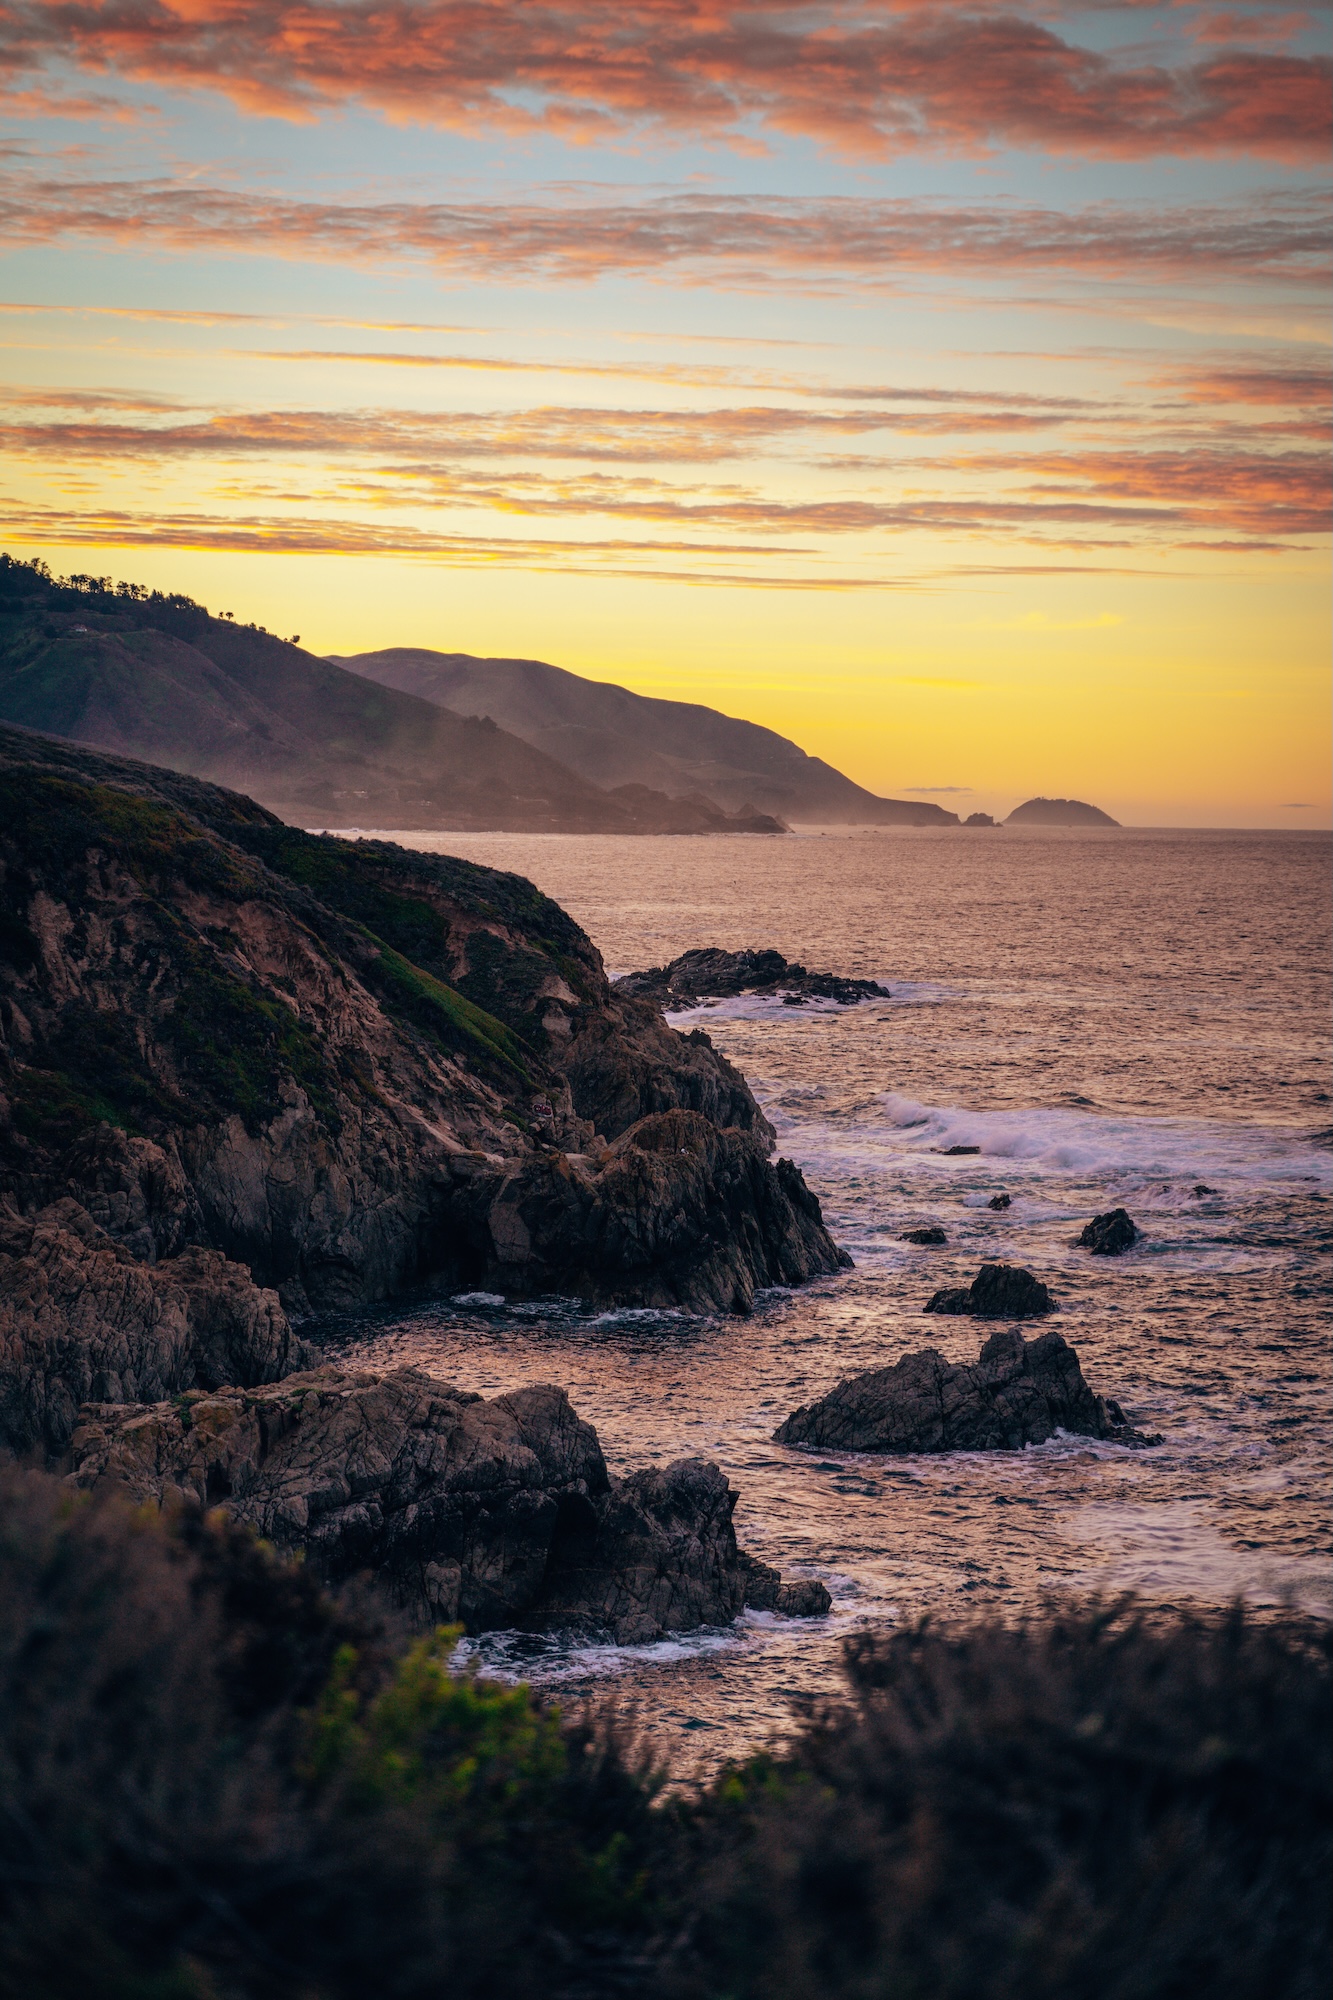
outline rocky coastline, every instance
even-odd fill
[[[273,1480],[297,1436],[320,1492],[356,1486],[334,1424],[319,1485],[320,1428],[298,1418],[312,1400],[345,1410],[417,1395],[437,1457],[414,1461],[416,1520],[450,1461],[435,1417],[476,1401],[437,1386],[309,1380],[321,1315],[426,1287],[744,1314],[761,1286],[797,1284],[845,1265],[796,1166],[771,1158],[774,1137],[743,1079],[700,1034],[678,1035],[650,1002],[612,991],[595,948],[564,911],[520,878],[444,857],[302,833],[244,797],[178,774],[6,728],[0,731],[0,1446],[32,1462],[100,1467],[76,1476],[153,1482],[134,1455],[151,1434],[163,1458],[160,1484],[233,1505],[225,1463],[246,1461],[247,1520],[290,1546]],[[584,1581],[542,1585],[570,1620],[600,1604],[602,1629],[637,1633],[735,1616],[750,1595],[782,1609],[781,1581],[736,1553],[725,1478],[708,1465],[608,1483],[595,1438],[582,1515],[552,1467],[510,1478],[509,1504],[561,1522]],[[376,1534],[363,1491],[301,1544],[333,1577],[354,1562],[403,1581],[404,1549],[430,1546],[398,1531],[397,1486],[379,1496]],[[418,1599],[440,1617],[537,1616],[537,1596],[488,1576],[484,1558],[436,1552],[418,1561]],[[180,1484],[207,1421],[230,1441],[198,1487]]]

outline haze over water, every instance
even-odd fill
[[[748,1616],[739,1627],[639,1649],[597,1648],[497,1634],[476,1643],[487,1665],[578,1691],[613,1684],[668,1741],[711,1758],[741,1750],[786,1723],[793,1698],[835,1686],[840,1641],[856,1624],[994,1606],[1015,1615],[1053,1592],[1132,1591],[1168,1603],[1295,1600],[1332,1610],[1327,1282],[1333,1167],[1328,1069],[1328,837],[1276,833],[939,829],[681,840],[410,834],[406,843],[525,873],[585,925],[613,974],[663,962],[691,945],[774,946],[813,969],[881,978],[894,998],[850,1009],[742,999],[689,1015],[744,1072],[856,1269],[797,1291],[767,1293],[749,1320],[631,1311],[590,1314],[555,1300],[508,1307],[483,1295],[363,1316],[346,1330],[345,1353],[378,1366],[409,1361],[486,1396],[535,1380],[559,1383],[597,1429],[613,1472],[696,1453],[718,1459],[741,1494],[736,1518],[741,1544],[787,1571],[824,1577],[835,1600],[826,1622]],[[896,1458],[789,1451],[770,1442],[781,1418],[843,1377],[932,1344],[954,1361],[974,1360],[986,1326],[920,1315],[936,1287],[969,1280],[984,1257],[1022,1263],[1050,1282],[1089,1381],[1165,1442],[1146,1453],[1070,1438],[1019,1453]],[[1073,1241],[1091,1214],[1123,1203],[1147,1233],[1124,1258],[1093,1258]],[[927,1221],[947,1229],[947,1248],[914,1248],[900,1233]]]

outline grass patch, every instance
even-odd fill
[[[504,1074],[530,1088],[536,1087],[526,1061],[524,1044],[506,1025],[447,984],[413,964],[379,939],[380,954],[372,973],[387,1003],[452,1051],[500,1067]]]

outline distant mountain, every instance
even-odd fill
[[[622,833],[784,831],[779,820],[755,813],[734,817],[706,798],[674,798],[640,785],[610,793],[489,719],[464,718],[407,692],[374,683],[257,628],[211,617],[188,598],[103,586],[88,578],[61,585],[41,568],[0,557],[0,719],[104,750],[131,755],[244,791],[289,821],[306,825]]]
[[[1116,827],[1120,824],[1099,808],[1076,800],[1038,798],[1024,802],[1008,815],[1005,824],[1027,824],[1061,826],[1097,826]]]
[[[701,705],[642,696],[615,684],[593,681],[541,661],[480,657],[409,648],[393,648],[351,656],[332,656],[339,664],[379,684],[418,696],[460,715],[483,714],[592,782],[605,785],[642,784],[673,795],[700,791],[731,810],[754,808],[790,820],[836,824],[957,824],[957,815],[933,804],[880,798],[772,730]]]

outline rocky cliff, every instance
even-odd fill
[[[9,1220],[0,1252],[10,1445],[63,1450],[80,1400],[140,1400],[224,1380],[254,1386],[300,1363],[282,1311],[315,1312],[390,1295],[418,1283],[574,1294],[592,1301],[746,1311],[758,1286],[799,1282],[840,1262],[813,1198],[790,1163],[770,1163],[771,1135],[743,1080],[700,1036],[678,1037],[649,1005],[612,995],[595,948],[564,912],[522,879],[450,859],[302,833],[245,798],[173,773],[0,728],[0,1204]],[[263,1333],[217,1335],[228,1313]]]

